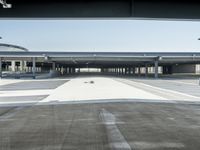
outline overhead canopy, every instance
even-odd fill
[[[3,8],[3,4],[0,8],[0,18],[146,18],[150,18],[185,19],[200,19],[200,0],[7,0],[7,3],[10,4],[11,8]]]
[[[122,53],[110,52],[57,52],[0,52],[0,57],[4,59],[5,60],[9,60],[13,59],[18,60],[29,60],[31,61],[33,57],[36,58],[37,63],[38,62],[56,62],[62,64],[77,66],[109,66],[126,65],[128,66],[141,64],[139,65],[150,64],[154,64],[155,61],[158,61],[160,65],[177,64],[193,64],[200,63],[200,53],[155,53],[151,52],[143,53],[121,52]]]

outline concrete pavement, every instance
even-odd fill
[[[0,85],[0,150],[89,150],[178,150],[195,150],[200,149],[200,114],[199,97],[186,92],[182,93],[176,90],[176,86],[173,86],[168,82],[160,80],[152,80],[151,84],[143,81],[129,79],[108,77],[79,77],[70,79],[36,80],[19,80],[13,83],[4,81],[4,84]],[[158,86],[160,81],[170,88],[168,89]],[[183,84],[188,88],[193,85],[189,84]]]
[[[115,149],[126,150],[130,149],[137,150],[173,150],[171,149],[180,150],[196,150],[200,148],[199,137],[200,139],[200,111],[199,106],[186,104],[169,104],[147,103],[132,103],[112,103],[90,104],[75,104],[53,105],[37,106],[6,108],[1,108],[0,127],[0,149],[5,150],[50,150],[75,150],[79,149],[86,150],[90,149],[97,150],[109,150]],[[104,117],[102,118],[102,113]]]

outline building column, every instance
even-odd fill
[[[76,71],[74,67],[73,67],[72,71],[74,75],[76,72]]]
[[[55,71],[56,69],[56,63],[54,62],[52,62],[52,70]]]
[[[11,61],[11,71],[14,72],[15,72],[15,61]]]
[[[0,78],[2,78],[2,58],[0,56]]]
[[[36,73],[36,58],[34,56],[32,59],[32,69],[33,79],[35,79]]]
[[[132,75],[135,75],[135,67],[133,67],[131,68],[132,72]]]
[[[132,70],[130,66],[129,69],[129,74],[131,75]]]
[[[138,76],[142,75],[141,74],[141,69],[139,65],[138,70]]]
[[[22,61],[24,60],[20,61],[20,71],[24,71],[24,61]]]
[[[122,76],[124,73],[124,68],[122,68]]]
[[[153,70],[155,70],[154,77],[157,78],[158,78],[158,60],[155,60],[154,65],[155,69]]]
[[[145,77],[149,76],[148,75],[148,66],[149,65],[145,64]]]
[[[124,71],[125,76],[127,73],[127,68],[125,66]]]

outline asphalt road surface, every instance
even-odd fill
[[[172,150],[198,150],[200,147],[200,109],[199,105],[170,103],[169,104],[155,103],[150,103],[126,102],[124,103],[113,103],[91,104],[72,104],[56,105],[34,106],[6,107],[0,108],[0,149],[3,150],[76,150],[80,149],[83,150],[106,150],[115,149],[126,150],[130,149],[135,150]]]
[[[87,78],[83,78],[48,81],[43,80],[31,81],[24,81],[15,83],[0,85],[0,150],[196,150],[200,149],[200,104],[198,98],[194,98],[180,93],[168,92],[156,89],[143,86],[144,81],[124,79],[120,78]],[[144,83],[158,88],[159,82],[163,82],[173,91],[174,87],[171,82],[161,81],[156,81],[154,86],[152,80],[151,84]],[[187,88],[194,85],[188,84],[183,84]],[[88,81],[94,81],[93,85]],[[51,101],[56,99],[56,94],[58,99],[55,101]],[[97,96],[97,99],[91,99]],[[187,99],[191,99],[188,103]],[[113,98],[118,97],[118,99]]]

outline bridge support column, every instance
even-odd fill
[[[72,73],[75,74],[76,73],[76,69],[73,67],[72,69]]]
[[[145,64],[145,77],[149,76],[148,75],[148,66],[149,65]]]
[[[36,58],[34,56],[32,59],[32,69],[33,79],[37,78],[36,77],[35,73],[36,75]]]
[[[122,75],[124,75],[124,68],[122,68]]]
[[[15,72],[15,61],[11,61],[11,71],[14,72]]]
[[[128,70],[128,74],[131,75],[131,67],[129,67]]]
[[[138,76],[142,75],[141,74],[141,67],[139,65],[138,70]]]
[[[121,75],[123,75],[123,71],[124,72],[122,67],[121,70]]]
[[[155,60],[154,65],[155,69],[153,70],[155,70],[154,77],[157,78],[158,78],[158,60]]]
[[[20,71],[25,71],[26,63],[26,62],[22,60],[21,62],[20,60]]]
[[[125,75],[127,75],[127,68],[125,68],[124,71]]]
[[[68,73],[71,74],[71,67],[68,68]]]
[[[52,70],[55,71],[56,69],[56,63],[54,62],[52,62]]]
[[[135,67],[132,68],[133,72],[133,75],[135,75]]]
[[[2,78],[2,58],[0,56],[0,78]]]

